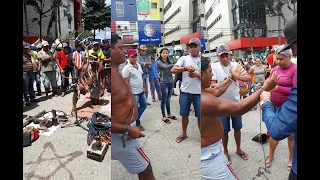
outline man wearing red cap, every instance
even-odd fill
[[[127,65],[123,68],[122,73],[122,75],[125,81],[131,88],[133,95],[134,95],[137,106],[139,105],[138,112],[138,116],[136,121],[136,125],[142,132],[144,129],[140,122],[140,118],[142,114],[145,110],[147,106],[147,100],[145,95],[146,89],[146,85],[144,80],[143,79],[143,75],[144,73],[140,63],[137,63],[137,51],[134,49],[129,49],[128,52],[128,57],[129,61]]]

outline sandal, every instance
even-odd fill
[[[176,139],[176,142],[179,143],[181,142],[187,138],[189,137],[187,136],[180,136],[182,135],[178,136]]]
[[[138,127],[140,131],[144,131],[145,129],[142,125],[138,125],[140,126],[136,126]]]
[[[173,116],[169,117],[167,117],[173,120],[177,120],[177,117]]]
[[[290,170],[291,172],[292,163],[288,163],[288,168],[287,166],[289,172]]]
[[[269,158],[269,157],[268,155],[266,162],[265,163],[267,168],[269,168],[272,164],[272,162],[274,158]]]
[[[226,156],[230,165],[232,164],[232,162],[229,154]]]
[[[248,160],[248,156],[243,150],[242,153],[237,153],[236,151],[236,154],[240,156],[243,160]]]
[[[71,114],[70,112],[71,116],[75,116],[76,112],[76,110],[71,110]]]
[[[172,122],[168,119],[164,119],[166,120],[161,120],[164,122],[168,124],[170,124]]]

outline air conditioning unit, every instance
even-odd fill
[[[129,27],[125,25],[119,25],[117,26],[118,30],[129,30]]]

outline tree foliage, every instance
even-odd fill
[[[295,14],[297,13],[296,8],[296,6],[297,0],[265,0],[266,11],[266,15],[267,14],[271,17],[280,16],[283,20],[285,24],[288,20],[285,18],[282,10],[284,6],[285,6]]]
[[[81,10],[81,15],[82,21],[84,25],[85,30],[103,30],[107,27],[110,27],[111,17],[111,7],[106,5],[105,0],[85,0],[83,8]]]
[[[35,11],[38,15],[39,18],[34,18],[33,21],[38,21],[39,26],[40,30],[40,40],[42,40],[42,18],[47,17],[46,14],[57,7],[62,5],[62,0],[51,0],[51,4],[49,9],[45,9],[44,7],[45,5],[45,1],[47,0],[24,0],[24,3],[33,7]],[[55,13],[52,12],[50,20],[48,26],[47,35],[50,35],[50,33],[49,33],[52,26],[52,23],[56,17],[55,18]]]

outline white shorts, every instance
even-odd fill
[[[214,144],[201,148],[201,180],[238,180],[226,157],[222,151],[222,139]]]
[[[147,156],[142,149],[142,145],[138,139],[129,139],[125,141],[125,147],[124,149],[123,144],[121,136],[123,134],[117,134],[113,133],[112,135],[111,154],[111,159],[116,160],[118,160],[125,168],[130,174],[137,174],[142,172],[146,169],[150,162],[150,160]]]

